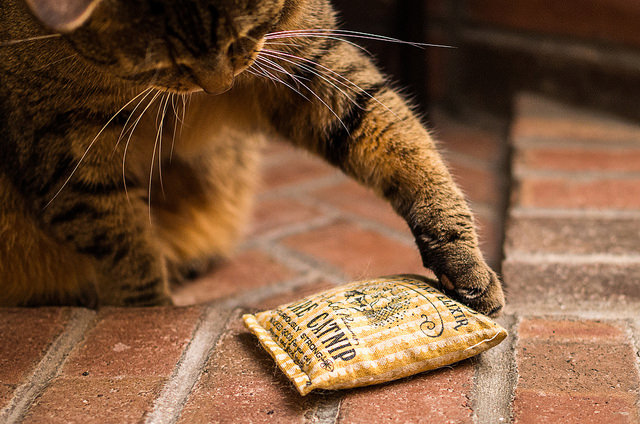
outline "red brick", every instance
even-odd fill
[[[509,301],[527,304],[537,304],[544,303],[556,305],[571,305],[577,302],[587,301],[594,302],[611,302],[615,304],[634,303],[640,301],[640,287],[637,283],[640,279],[640,262],[619,263],[593,260],[592,262],[559,262],[537,261],[528,262],[511,257],[503,262],[502,270],[508,294]]]
[[[222,265],[209,275],[190,283],[184,285],[173,290],[173,300],[178,305],[188,305],[198,303],[204,303],[242,293],[260,287],[274,284],[291,278],[296,274],[263,252],[251,250],[237,255],[229,262]]]
[[[576,254],[602,253],[615,254],[640,254],[640,243],[638,243],[638,233],[640,229],[640,218],[636,217],[614,216],[557,216],[552,213],[545,216],[511,216],[507,232],[507,240],[505,246],[505,250],[510,253],[514,252]]]
[[[558,35],[579,37],[592,40],[602,40],[637,46],[640,45],[640,33],[637,28],[637,23],[640,19],[640,7],[637,3],[624,0],[610,0],[606,2],[595,2],[588,0],[568,0],[561,2],[549,0],[522,0],[517,3],[507,0],[468,0],[466,3],[469,16],[473,21],[521,30],[526,30]]]
[[[143,421],[144,415],[150,412],[154,400],[162,390],[164,378],[60,378],[55,380],[49,390],[37,399],[23,423],[94,423],[98,424],[107,423],[139,423]]]
[[[598,321],[582,320],[553,320],[541,318],[529,318],[523,320],[519,326],[518,331],[518,336],[520,340],[529,339],[547,340],[557,342],[576,341],[600,343],[619,342],[625,342],[627,338],[624,328],[619,325],[612,323]]]
[[[514,423],[519,424],[555,424],[559,423],[574,424],[633,424],[640,421],[634,403],[632,394],[620,394],[605,396],[586,394],[549,393],[530,390],[518,390],[516,396],[513,407],[514,411]]]
[[[88,331],[83,342],[73,350],[66,361],[59,377],[54,380],[37,400],[29,413],[26,422],[111,422],[115,423],[140,422],[143,416],[151,410],[154,401],[190,341],[201,314],[201,308],[156,308],[138,309],[104,308],[99,314],[96,326]]]
[[[0,376],[0,409],[6,405],[17,386],[22,383],[24,379],[28,377],[46,353],[51,344],[62,332],[70,317],[70,309],[43,308],[45,309],[0,309]]]
[[[360,228],[355,224],[342,221],[307,233],[290,237],[284,240],[285,244],[310,256],[317,260],[326,262],[341,269],[351,278],[355,279],[400,273],[425,273],[417,248],[390,239],[378,233]]]
[[[480,248],[484,255],[487,262],[493,267],[499,267],[502,257],[502,227],[497,218],[481,213],[475,213],[475,224],[479,239]]]
[[[294,200],[286,198],[279,198],[274,200],[263,200],[258,202],[254,209],[253,219],[250,232],[250,235],[261,235],[277,229],[282,228],[311,220],[322,215],[318,210]]]
[[[313,158],[304,152],[299,152],[296,156],[292,156],[290,160],[268,164],[264,167],[264,171],[262,181],[262,188],[266,190],[288,186],[310,181],[316,178],[339,174],[339,171],[317,158]]]
[[[462,190],[466,197],[470,201],[493,206],[501,204],[502,194],[500,176],[492,170],[486,169],[481,166],[470,165],[462,162],[454,158],[448,159],[448,165],[455,181]]]
[[[409,228],[407,224],[393,209],[388,202],[381,199],[372,191],[352,181],[347,182],[319,190],[314,192],[314,196],[343,210],[381,223],[391,228],[404,232],[409,232]]]
[[[548,392],[593,394],[600,396],[618,395],[638,390],[640,384],[634,362],[635,354],[630,344],[608,342],[600,343],[596,341],[584,342],[563,342],[529,339],[519,341],[516,354],[519,374],[518,388]]]
[[[230,324],[218,342],[215,352],[208,362],[200,379],[191,394],[183,410],[179,423],[204,423],[208,422],[227,423],[249,422],[253,423],[302,422],[304,415],[318,399],[314,393],[302,398],[284,375],[276,366],[274,361],[260,346],[256,338],[246,330],[238,316]]]
[[[626,149],[606,150],[571,148],[526,148],[519,151],[516,155],[516,167],[524,169],[531,169],[549,171],[576,171],[580,172],[593,171],[640,172],[640,149]]]
[[[565,178],[537,178],[531,177],[520,181],[517,191],[516,204],[526,207],[557,208],[600,209],[612,209],[629,210],[640,209],[640,178],[615,179],[611,178],[602,178],[587,180],[573,180]]]
[[[617,121],[602,119],[597,115],[585,115],[571,116],[572,110],[555,103],[542,103],[541,107],[548,107],[557,108],[561,118],[545,116],[529,116],[527,111],[515,121],[511,131],[514,141],[526,140],[530,142],[549,140],[562,144],[569,145],[581,142],[589,145],[602,147],[627,145],[637,142],[640,138],[640,129],[636,126]],[[529,109],[528,100],[524,100],[525,105],[521,109]],[[538,106],[534,105],[534,109]]]
[[[118,377],[168,377],[190,340],[201,313],[201,308],[155,308],[137,309],[105,308],[100,312],[96,326],[87,333],[84,342],[75,348],[67,360],[61,374],[64,377],[113,378]]]
[[[397,423],[472,423],[471,395],[474,370],[471,361],[466,361],[451,368],[445,368],[387,384],[349,391],[342,403],[338,423],[360,424],[368,424],[372,422]]]

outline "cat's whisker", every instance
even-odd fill
[[[338,29],[309,29],[282,31],[268,33],[264,39],[281,38],[279,37],[285,38],[289,36],[298,36],[317,35],[319,34],[353,38],[366,39],[409,45],[421,48],[429,47],[448,48],[456,48],[453,46],[438,44],[406,41],[392,37],[370,33]]]
[[[294,81],[299,89],[300,85],[299,80],[306,78],[294,74],[285,69],[283,66],[263,56],[259,56],[256,60],[268,68],[278,72],[286,74],[290,78]]]
[[[311,100],[300,91],[300,87],[305,85],[300,81],[302,80],[309,81],[309,79],[296,74],[292,73],[286,69],[280,64],[274,61],[261,56],[262,57],[257,58],[261,61],[262,65],[274,71],[287,75],[296,85],[296,87],[290,86],[282,82],[284,84],[301,96],[309,101]],[[280,79],[277,80],[280,81]]]
[[[181,94],[182,104],[182,115],[180,131],[180,135],[182,135],[182,133],[184,126],[186,114],[186,94]]]
[[[306,35],[302,35],[289,35],[279,36],[268,38],[265,36],[266,40],[276,39],[297,38],[317,38],[332,39],[338,41],[343,42],[352,46],[362,51],[371,57],[371,53],[367,49],[360,45],[349,40],[342,38],[334,36],[319,34],[310,34]]]
[[[261,78],[265,76],[263,75],[262,75],[255,70],[249,68],[244,71],[248,72],[250,74]]]
[[[116,153],[118,147],[122,139],[128,131],[127,127],[129,123],[134,115],[136,111],[148,96],[152,93],[153,89],[152,87],[148,87],[143,93],[147,92],[138,102],[127,119],[120,134],[116,143],[115,143],[112,155]]]
[[[264,49],[263,54],[273,58],[275,58],[286,61],[286,62],[291,64],[295,67],[299,67],[313,73],[318,71],[309,67],[293,61],[288,59],[294,59],[302,61],[318,67],[325,71],[325,75],[330,78],[334,81],[340,84],[344,87],[348,87],[350,85],[334,77],[332,74],[341,78],[344,80],[348,81],[347,79],[338,73],[330,69],[325,67],[317,62],[312,61],[295,55],[280,51],[274,50]],[[353,86],[357,87],[355,84],[351,83]]]
[[[59,189],[55,194],[44,207],[45,210],[59,195],[69,182],[85,159],[91,149],[105,130],[117,116],[137,99],[147,90],[144,90],[128,102],[114,114],[102,128],[90,143],[76,165],[72,170],[70,174]]]
[[[269,77],[266,73],[264,69],[259,65],[257,61],[253,63],[251,67],[247,69],[246,71],[258,77],[265,78],[266,78],[276,85],[275,84],[276,81]],[[253,70],[250,68],[254,66],[256,66],[257,70]]]
[[[133,125],[128,137],[125,147],[123,155],[122,169],[122,173],[124,184],[124,188],[126,195],[127,199],[129,199],[128,188],[126,184],[126,158],[129,146],[133,135],[137,126],[146,112],[160,95],[163,94],[158,90],[153,97],[136,120]]]
[[[57,34],[51,34],[31,37],[23,39],[16,40],[0,41],[0,47],[4,47],[11,46],[24,43],[45,40],[61,37],[62,34],[55,33]]]
[[[358,106],[354,99],[350,96],[343,90],[339,87],[334,84],[323,76],[317,72],[316,72],[310,68],[303,65],[296,64],[293,62],[279,57],[278,59],[291,63],[298,66],[303,69],[317,76],[325,82],[330,85],[344,95],[346,98],[357,106]],[[294,77],[291,73],[285,70],[282,66],[271,60],[265,59],[270,63],[274,65],[279,67],[278,71],[283,72],[289,75],[299,84],[298,77]],[[276,57],[275,55],[270,57]]]
[[[193,95],[193,93],[189,93],[188,95],[187,108],[187,110],[190,106],[192,101]]]
[[[171,164],[175,145],[176,135],[179,117],[176,108],[176,94],[172,93],[171,96],[172,107],[174,116],[173,132],[172,139],[170,155],[169,159],[169,163]]]
[[[399,116],[394,112],[387,106],[374,96],[350,80],[339,73],[335,71],[330,68],[326,67],[319,63],[302,57],[279,51],[265,49],[264,51],[271,54],[282,55],[303,61],[315,66],[316,66],[329,73],[336,76],[344,81],[343,85],[345,86],[348,84],[355,88],[359,92],[364,94],[368,97],[373,100],[380,105],[397,118]],[[335,81],[337,79],[331,78]]]
[[[163,197],[167,198],[166,197],[164,186],[162,171],[162,147],[163,143],[164,123],[168,106],[169,101],[171,97],[171,92],[166,97],[165,106],[164,104],[163,114],[161,122],[159,140],[159,151],[158,158],[159,174],[161,190]]]
[[[354,99],[342,89],[333,83],[318,72],[307,66],[299,64],[285,58],[275,55],[267,53],[264,53],[264,55],[275,58],[279,59],[292,64],[317,76],[330,85],[336,89],[355,105],[358,107],[360,107]],[[272,63],[276,63],[275,62],[265,59]]]
[[[262,71],[266,74],[265,76],[275,82],[278,82],[284,85],[304,98],[308,101],[311,101],[308,97],[301,93],[299,89],[297,89],[269,72],[260,67]],[[273,67],[269,67],[270,69],[287,74],[291,78],[299,85],[298,77],[290,73],[285,70],[274,69]],[[267,66],[264,62],[262,66]],[[283,69],[285,68],[279,67]]]
[[[132,111],[124,125],[123,128],[115,145],[113,153],[116,151],[122,138],[126,136],[127,132],[132,131],[131,136],[136,126],[133,126],[128,129],[127,126],[134,115],[139,106],[143,103],[150,93],[152,93],[154,89],[152,85],[156,81],[159,74],[159,69],[157,69],[151,81],[150,80],[149,87],[145,90],[148,93],[140,100],[136,106]]]
[[[300,84],[329,110],[336,118],[339,122],[345,129],[348,133],[348,129],[346,125],[338,115],[328,103],[324,100],[315,92],[308,86],[300,81],[300,80],[296,78],[296,82]]]
[[[262,66],[259,65],[257,60],[254,64],[258,69],[254,72],[250,72],[259,77],[265,78],[272,82],[274,86],[278,85],[275,83],[281,83],[295,91],[295,89],[279,79],[269,72]]]
[[[264,41],[263,44],[266,45],[276,45],[294,47],[300,47],[300,45],[299,44],[283,42],[268,41]]]
[[[258,60],[252,64],[252,66],[245,71],[259,78],[265,78],[270,81],[275,85],[278,82],[283,84],[295,91],[293,87],[290,86],[266,71],[263,67],[258,64]],[[257,69],[251,69],[254,65]]]
[[[162,179],[161,160],[162,132],[164,121],[164,116],[166,109],[168,98],[168,93],[164,93],[160,101],[158,108],[158,113],[156,119],[157,130],[152,155],[150,166],[148,189],[148,203],[149,217],[150,223],[152,218],[151,211],[152,182],[153,178],[153,171],[155,164],[156,153],[158,152],[158,163],[161,187],[163,187]],[[158,125],[158,115],[159,117],[162,110],[162,117]],[[162,108],[164,103],[164,109]]]
[[[160,116],[162,108],[162,105],[165,98],[166,92],[162,92],[162,97],[160,102],[158,106],[158,109],[156,115],[156,119],[155,123],[156,127],[156,131],[158,131],[159,127]]]

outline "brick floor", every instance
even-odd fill
[[[638,326],[634,323],[640,315],[640,219],[640,205],[637,190],[638,167],[631,160],[640,153],[640,127],[589,111],[578,110],[530,95],[524,95],[517,101],[510,139],[513,149],[514,186],[508,219],[503,270],[509,296],[508,310],[523,316],[518,326],[515,356],[518,372],[512,408],[514,423],[639,423]]]
[[[517,99],[511,124],[481,120],[463,123],[437,110],[428,117],[449,165],[475,211],[485,257],[498,269],[501,262],[509,301],[502,322],[512,335],[496,349],[453,366],[379,386],[338,392],[317,392],[301,398],[238,319],[242,313],[270,308],[355,278],[402,272],[425,272],[407,226],[384,201],[319,160],[277,141],[265,147],[263,183],[257,197],[253,222],[235,256],[208,275],[174,290],[175,303],[186,307],[92,311],[66,308],[0,309],[0,422],[195,423],[205,422],[394,423],[640,423],[640,375],[638,367],[640,343],[640,208],[636,183],[639,177],[640,127],[596,112],[580,110],[528,94]],[[508,206],[506,233],[503,217]]]
[[[346,395],[341,405],[338,423],[361,423],[365,424],[373,422],[396,423],[472,423],[473,411],[471,405],[474,369],[472,361],[466,361],[450,368],[446,368],[384,385],[357,389]]]

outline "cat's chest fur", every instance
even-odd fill
[[[150,104],[144,103],[130,117],[121,130],[120,144],[125,144],[121,157],[125,171],[140,178],[148,179],[150,170],[154,168],[150,158],[155,158],[156,166],[169,166],[175,160],[191,163],[200,161],[202,157],[218,158],[220,163],[233,151],[250,142],[261,143],[261,134],[265,129],[260,112],[254,102],[247,97],[246,90],[241,88],[213,98],[203,93],[196,93],[183,97],[176,95],[163,96]],[[141,110],[148,107],[147,112],[136,122]],[[157,169],[157,178],[161,170]]]

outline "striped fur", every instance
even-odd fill
[[[275,134],[317,154],[387,199],[407,222],[415,236],[426,267],[433,269],[443,284],[467,304],[485,313],[498,314],[504,302],[500,281],[483,261],[473,226],[472,215],[441,160],[430,137],[408,105],[360,50],[321,31],[303,33],[283,32],[336,27],[334,11],[326,0],[149,0],[140,2],[64,0],[77,5],[92,4],[80,20],[40,13],[50,0],[28,0],[41,21],[35,18],[23,0],[4,0],[0,5],[0,41],[44,35],[53,28],[69,31],[57,38],[0,46],[0,235],[4,243],[0,250],[0,305],[41,304],[148,305],[169,304],[168,281],[180,278],[179,268],[229,254],[250,209],[260,143],[264,135]]]

